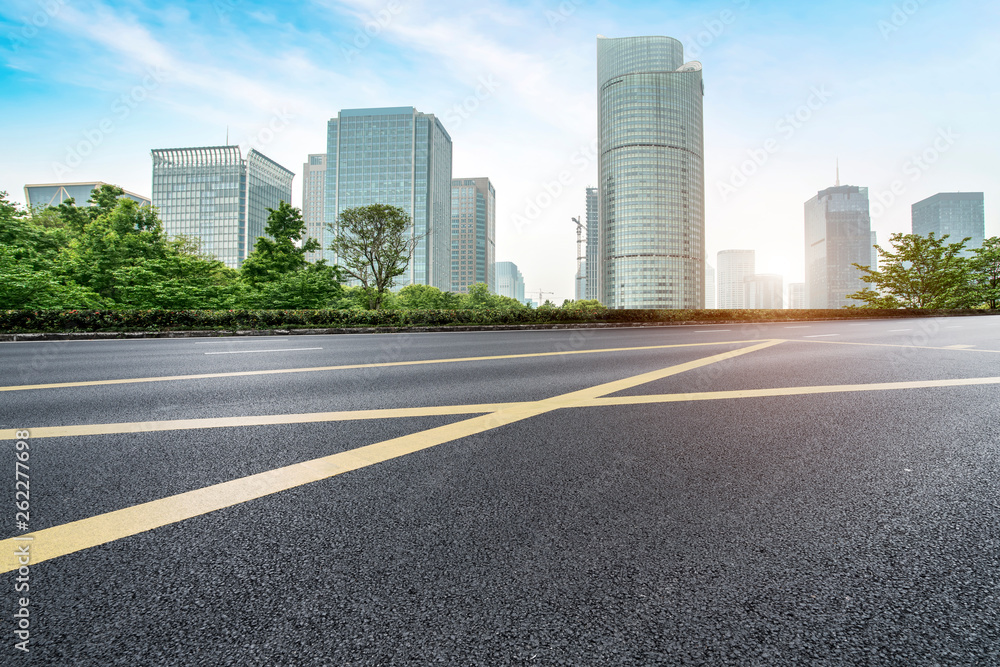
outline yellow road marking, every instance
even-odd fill
[[[347,411],[213,418],[205,418],[124,423],[91,424],[0,430],[0,441],[17,439],[15,435],[17,430],[29,430],[32,439],[75,436],[121,434],[146,432],[269,425],[312,423],[342,421],[490,413],[519,404],[517,403],[499,403],[493,404],[418,407],[406,408]]]
[[[212,373],[188,375],[69,382],[31,385],[0,386],[0,392],[112,385],[172,381],[298,373],[424,365],[480,361],[488,361],[557,356],[652,350],[678,348],[745,344],[759,341],[728,341],[726,342],[706,342],[635,347],[611,348],[592,350],[579,350],[458,358],[421,360],[333,366]]]
[[[685,393],[614,397],[597,397],[575,407],[592,407],[634,405],[658,403],[737,399],[746,398],[852,392],[900,390],[926,388],[969,386],[1000,384],[1000,377],[985,377],[981,378],[968,378],[845,385],[810,386]]]
[[[20,536],[0,541],[0,574],[19,568],[14,549],[30,543],[30,563],[34,565],[55,558],[252,500],[423,450],[562,408],[577,406],[595,398],[773,346],[783,341],[774,340],[534,402],[513,404],[492,413],[347,451],[195,490]]]

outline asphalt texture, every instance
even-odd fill
[[[17,571],[1,575],[1,665],[1000,665],[1000,383],[975,384],[562,408],[30,566],[30,652],[16,650]],[[52,387],[0,392],[0,429],[433,406],[539,401],[779,338],[783,343],[609,394],[614,397],[999,377],[1000,316],[943,319],[668,327],[640,329],[0,343],[0,387],[564,352],[588,353],[88,386]],[[31,529],[35,531],[469,419],[472,415],[431,416],[41,438],[31,440]],[[0,441],[0,468],[10,517],[1,537],[15,537],[14,441]]]

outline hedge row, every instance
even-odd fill
[[[414,310],[354,311],[340,310],[67,310],[0,310],[0,333],[54,332],[153,331],[212,329],[240,330],[257,329],[383,327],[571,323],[589,322],[604,323],[659,323],[731,321],[751,322],[963,315],[975,314],[979,311],[885,310],[852,309],[830,310],[577,310],[569,308],[538,309]]]

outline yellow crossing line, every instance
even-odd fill
[[[592,407],[632,405],[713,400],[725,400],[745,398],[784,396],[873,391],[901,390],[925,388],[969,386],[1000,384],[1000,377],[985,377],[981,378],[968,378],[845,385],[810,386],[685,393],[614,397],[598,397],[575,407]]]
[[[32,565],[252,500],[389,460],[559,409],[580,405],[599,397],[766,348],[783,342],[773,340],[681,364],[534,402],[512,404],[492,413],[351,450],[187,492],[9,539],[0,541],[0,573],[12,571],[20,567],[14,550],[30,543],[30,561]]]
[[[30,428],[31,439],[93,435],[124,434],[148,432],[250,426],[293,424],[414,417],[459,415],[489,413],[521,404],[519,403],[488,404],[422,407],[290,414],[188,419],[141,422],[74,425]],[[0,441],[17,439],[15,429],[0,430]]]
[[[100,380],[29,385],[0,386],[0,392],[113,385],[233,377],[240,377],[277,374],[298,373],[424,365],[478,361],[487,361],[605,353],[723,345],[737,345],[751,343],[759,341],[715,341],[695,343],[599,349],[595,350],[580,350],[474,357],[420,360],[332,366],[213,373],[173,376]]]

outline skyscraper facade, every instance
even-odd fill
[[[748,307],[746,304],[744,283],[746,278],[755,275],[755,250],[734,249],[720,251],[717,255],[717,274],[718,296],[717,307],[721,309],[740,309]]]
[[[798,282],[796,283],[789,283],[788,288],[788,308],[793,309],[804,309],[807,307],[805,287],[805,283]]]
[[[601,266],[599,251],[600,226],[599,213],[599,190],[595,187],[586,187],[586,252],[585,291],[584,298],[590,300],[599,300],[603,297],[600,286]]]
[[[598,267],[602,303],[611,308],[701,308],[704,303],[705,258],[704,253],[703,87],[701,63],[684,63],[682,43],[670,37],[633,37],[613,39],[597,37],[600,220],[599,263]]]
[[[412,218],[411,239],[414,243],[413,256],[400,284],[428,284],[446,291],[451,290],[452,184],[452,139],[435,115],[420,113],[412,107],[341,110],[328,124],[325,201],[325,222],[335,226],[341,212],[345,209],[377,203],[398,206]],[[337,259],[332,252],[325,252],[332,264]]]
[[[72,198],[78,208],[91,206],[88,202],[92,192],[107,183],[98,181],[92,182],[29,184],[24,186],[25,200],[28,209],[42,208],[50,206],[58,206],[66,200]],[[131,199],[144,206],[151,206],[151,198],[125,191],[123,197]]]
[[[320,243],[321,247],[318,251],[307,253],[306,258],[309,262],[314,262],[324,257],[324,251],[331,241],[325,233],[324,225],[326,154],[310,154],[303,166],[302,203],[302,214],[306,229],[306,239],[314,239]]]
[[[502,296],[513,298],[525,304],[525,289],[523,276],[515,263],[507,261],[495,263],[497,286],[496,293]]]
[[[967,257],[972,255],[972,249],[981,247],[985,237],[984,192],[972,192],[970,193],[939,193],[912,205],[912,233],[925,237],[932,231],[938,239],[949,234],[948,243],[958,242],[967,237],[971,238],[962,254]]]
[[[252,148],[244,159],[238,145],[152,150],[153,178],[152,204],[158,209],[165,233],[171,236],[187,236],[197,239],[203,252],[213,255],[228,266],[237,268],[253,249],[256,239],[263,235],[269,214],[267,208],[277,209],[281,201],[291,203],[293,173]]]
[[[495,217],[496,197],[494,188],[489,179],[483,178],[452,178],[451,241],[451,291],[458,293],[467,293],[469,286],[475,283],[486,283],[491,293],[496,289],[495,266]]]
[[[783,277],[775,274],[756,274],[745,278],[744,283],[745,299],[745,307],[752,309],[783,309]]]
[[[868,266],[871,262],[871,236],[868,188],[855,186],[835,186],[821,191],[805,203],[805,277],[808,308],[838,308],[859,304],[846,296],[868,286],[860,279],[863,274],[853,263]]]
[[[716,282],[716,269],[711,265],[706,263],[705,301],[705,308],[710,309],[714,309],[717,307]]]

